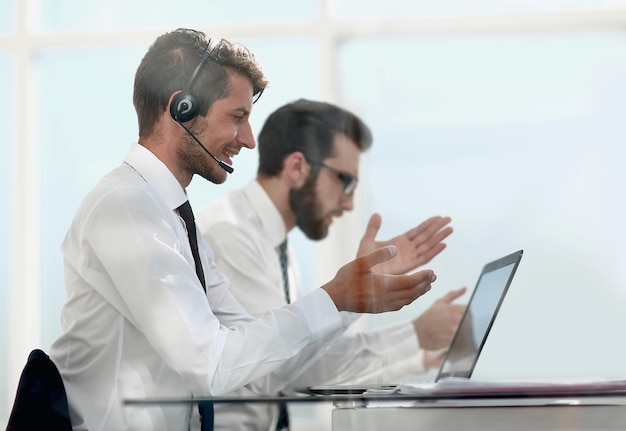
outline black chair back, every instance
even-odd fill
[[[13,407],[9,419],[6,431],[34,431],[39,430],[62,431],[72,431],[69,415],[69,407],[63,382],[57,368],[46,353],[36,348],[30,354],[20,377]]]

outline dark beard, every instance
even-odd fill
[[[183,149],[179,150],[179,157],[182,164],[193,173],[201,176],[214,184],[221,184],[225,181],[225,177],[220,175],[219,166],[212,160],[207,159],[208,155],[192,137],[186,134],[184,138],[185,145]]]
[[[289,194],[289,205],[296,218],[296,224],[307,237],[312,240],[319,240],[325,238],[328,234],[328,226],[324,223],[323,218],[319,213],[319,207],[317,201],[317,195],[315,186],[317,178],[316,176],[309,175],[304,185],[299,189],[291,190]]]

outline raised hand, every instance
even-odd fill
[[[463,295],[468,288],[464,287],[449,292],[437,300],[417,318],[412,321],[419,340],[420,348],[427,350],[436,350],[448,348],[456,331],[465,310],[466,304],[456,304],[452,302]]]
[[[393,245],[397,248],[398,252],[396,257],[374,267],[373,271],[389,274],[404,274],[417,268],[427,263],[444,249],[446,244],[441,242],[453,232],[453,228],[447,225],[451,222],[451,217],[435,216],[430,218],[404,233],[386,241],[376,241],[375,238],[380,228],[382,221],[380,214],[373,214],[370,219],[364,235],[360,242],[357,256],[361,256],[384,246]]]
[[[394,258],[398,254],[395,246],[388,246],[375,250],[371,253],[359,257],[340,268],[334,279],[323,286],[340,311],[349,311],[363,313],[378,313],[397,310],[410,303],[431,289],[431,283],[435,281],[436,277],[432,270],[425,270],[408,275],[391,275],[379,273],[372,271],[372,267]]]

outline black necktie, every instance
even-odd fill
[[[187,201],[177,208],[181,217],[185,222],[190,245],[195,264],[196,273],[201,283],[204,290],[206,291],[205,281],[202,264],[199,255],[195,220],[193,212],[189,201]]]
[[[181,217],[185,223],[189,241],[191,248],[195,264],[196,273],[201,283],[204,290],[206,291],[205,279],[202,264],[199,255],[195,220],[191,206],[188,200],[186,202],[177,208]],[[198,403],[198,408],[200,416],[201,426],[201,431],[212,431],[214,427],[214,411],[212,403]]]
[[[279,246],[278,250],[279,252],[279,257],[282,273],[285,298],[288,305],[290,302],[289,284],[288,273],[287,241],[287,240],[286,238]],[[289,417],[286,403],[279,403],[279,413],[276,430],[279,431],[289,431]]]

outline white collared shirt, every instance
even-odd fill
[[[250,317],[229,292],[227,279],[217,270],[211,250],[199,235],[199,247],[207,288],[206,296],[196,275],[194,262],[184,224],[175,209],[187,199],[185,192],[166,166],[144,147],[134,144],[124,159],[124,163],[102,179],[83,200],[62,244],[65,270],[66,301],[61,314],[63,333],[52,345],[50,355],[63,377],[75,430],[188,430],[191,405],[136,407],[123,406],[124,399],[135,399],[221,395],[255,380],[260,390],[274,390],[272,378],[261,378],[279,367],[298,367],[301,356],[341,328],[340,314],[325,290],[319,289],[287,307],[271,311],[256,320]]]
[[[196,220],[199,229],[213,250],[218,268],[231,280],[231,292],[253,316],[259,316],[271,309],[286,305],[281,268],[276,248],[286,238],[286,229],[280,213],[267,194],[256,180],[252,180],[243,189],[232,191],[223,198],[213,202],[196,212]],[[381,330],[339,335],[321,350],[314,362],[308,362],[296,373],[282,373],[284,386],[305,386],[327,384],[369,383],[391,383],[399,379],[423,373],[423,352],[419,349],[417,337],[411,321]],[[215,430],[264,431],[274,429],[277,409],[275,405],[259,404],[242,405],[230,404],[215,405]],[[300,296],[298,271],[294,255],[289,250],[289,275],[291,299]],[[353,313],[341,313],[346,328],[358,316]],[[243,388],[230,395],[248,396],[252,394],[248,388]]]

